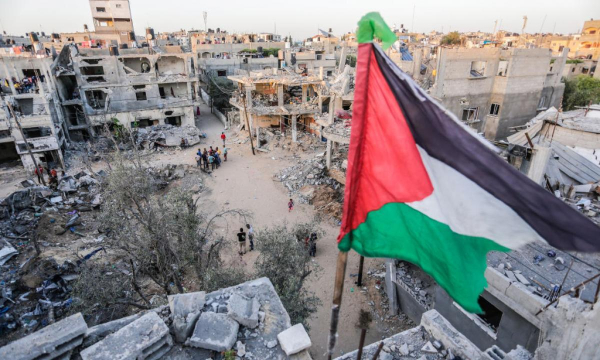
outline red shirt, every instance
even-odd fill
[[[52,177],[56,177],[57,175],[57,174],[56,170],[52,169],[50,173]]]
[[[221,136],[221,140],[222,138],[224,140],[226,137],[225,133],[224,135],[223,133]]]

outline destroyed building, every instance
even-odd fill
[[[198,100],[198,80],[195,73],[195,63],[193,54],[182,52],[180,47],[168,47],[160,49],[159,53],[150,52],[149,48],[133,49],[81,49],[73,45],[64,48],[53,64],[53,71],[62,108],[71,140],[77,141],[92,138],[107,125],[111,126],[119,124],[128,128],[133,127],[141,128],[150,126],[167,124],[176,126],[194,125],[194,106]]]
[[[319,91],[323,85],[323,80],[315,76],[302,76],[285,69],[279,70],[275,69],[272,71],[254,72],[247,76],[238,75],[227,77],[236,84],[237,89],[229,101],[237,110],[237,114],[234,115],[242,126],[248,126],[258,132],[260,128],[278,127],[283,132],[291,129],[292,139],[295,143],[299,129],[311,133],[316,132],[320,127],[315,121],[315,116],[321,113],[324,105]]]
[[[0,56],[0,76],[3,80],[1,85],[2,101],[0,105],[0,162],[7,162],[19,160],[26,169],[33,170],[34,163],[30,155],[29,149],[38,162],[46,163],[52,166],[59,166],[64,167],[63,152],[66,146],[66,131],[63,120],[59,111],[54,89],[55,84],[50,71],[53,60],[49,57],[41,55],[34,56],[30,54],[12,55],[6,53]]]
[[[564,88],[561,78],[567,57],[568,49],[564,49],[561,57],[551,60],[551,52],[547,49],[522,49],[512,48],[505,50],[498,48],[440,48],[437,60],[435,83],[429,93],[459,119],[478,131],[484,133],[485,137],[492,140],[504,138],[510,134],[509,128],[522,125],[535,116],[539,110],[544,110],[550,107],[559,107]]]
[[[132,18],[129,0],[89,0],[95,31],[94,35],[102,36],[105,40],[109,39],[115,41],[119,44],[131,44],[132,41],[135,42],[135,38]]]
[[[127,317],[91,327],[86,324],[86,319],[79,313],[75,314],[0,348],[0,358],[30,360],[42,357],[67,359],[80,358],[84,360],[101,359],[197,359],[220,358],[226,352],[248,359],[312,359],[308,351],[312,345],[310,338],[301,324],[292,325],[288,314],[269,279],[262,278],[209,293],[199,292],[172,295],[168,296],[168,306],[163,306]]]

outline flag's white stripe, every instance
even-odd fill
[[[435,220],[448,225],[454,232],[464,235],[486,238],[506,247],[513,249],[536,240],[544,241],[534,229],[527,223],[511,208],[493,196],[474,182],[443,162],[429,156],[425,150],[418,147],[422,159],[432,182],[434,189],[433,194],[421,201],[406,204]]]

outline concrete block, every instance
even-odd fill
[[[0,359],[22,360],[45,359],[70,358],[70,351],[82,343],[85,333],[88,328],[80,312],[50,325],[36,332],[0,348]]]
[[[297,324],[293,326],[282,332],[277,335],[277,338],[283,351],[289,356],[293,354],[299,353],[300,351],[308,349],[312,346],[311,340],[307,333],[302,324]]]
[[[192,293],[172,295],[168,296],[169,305],[173,319],[172,327],[176,342],[184,343],[188,337],[190,337],[196,322],[205,304],[206,296],[206,292],[196,292]]]
[[[240,324],[249,328],[256,328],[258,325],[258,315],[260,304],[256,298],[249,298],[235,292],[231,297],[228,304],[228,315]]]
[[[466,359],[482,359],[482,352],[469,340],[461,333],[452,326],[449,321],[444,318],[440,313],[435,310],[430,310],[423,314],[421,321],[421,325],[433,338],[437,339],[444,344],[446,348],[451,349],[454,354]]]
[[[99,360],[108,359],[129,360],[158,359],[169,351],[173,343],[168,328],[160,317],[154,312],[150,312],[90,347],[83,350],[80,354],[83,360]]]
[[[228,315],[210,312],[206,312],[201,314],[197,322],[193,333],[190,339],[186,343],[186,345],[222,352],[231,349],[237,339],[237,333],[239,329],[239,324],[228,316]]]
[[[86,348],[96,343],[104,338],[109,335],[115,332],[128,325],[142,316],[141,312],[139,314],[131,315],[131,316],[119,319],[106,323],[98,325],[88,329],[85,334],[82,348]]]
[[[312,360],[312,358],[308,350],[305,350],[298,353],[289,356],[289,360]]]

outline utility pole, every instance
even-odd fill
[[[9,101],[6,101],[7,104],[10,112],[16,123],[19,130],[24,141],[29,154],[30,155],[33,162],[34,163],[35,171],[39,171],[38,168],[37,162],[32,152],[28,142],[24,134],[21,126],[16,115],[13,110],[12,106]],[[44,176],[43,171],[40,175],[41,180],[43,185],[47,187],[47,185],[44,179]]]
[[[246,127],[248,131],[250,141],[253,155],[255,155],[255,151],[254,149],[252,135],[249,123],[247,110],[246,103],[246,95],[243,93],[241,93],[241,97],[243,100],[245,117],[246,125]]]

